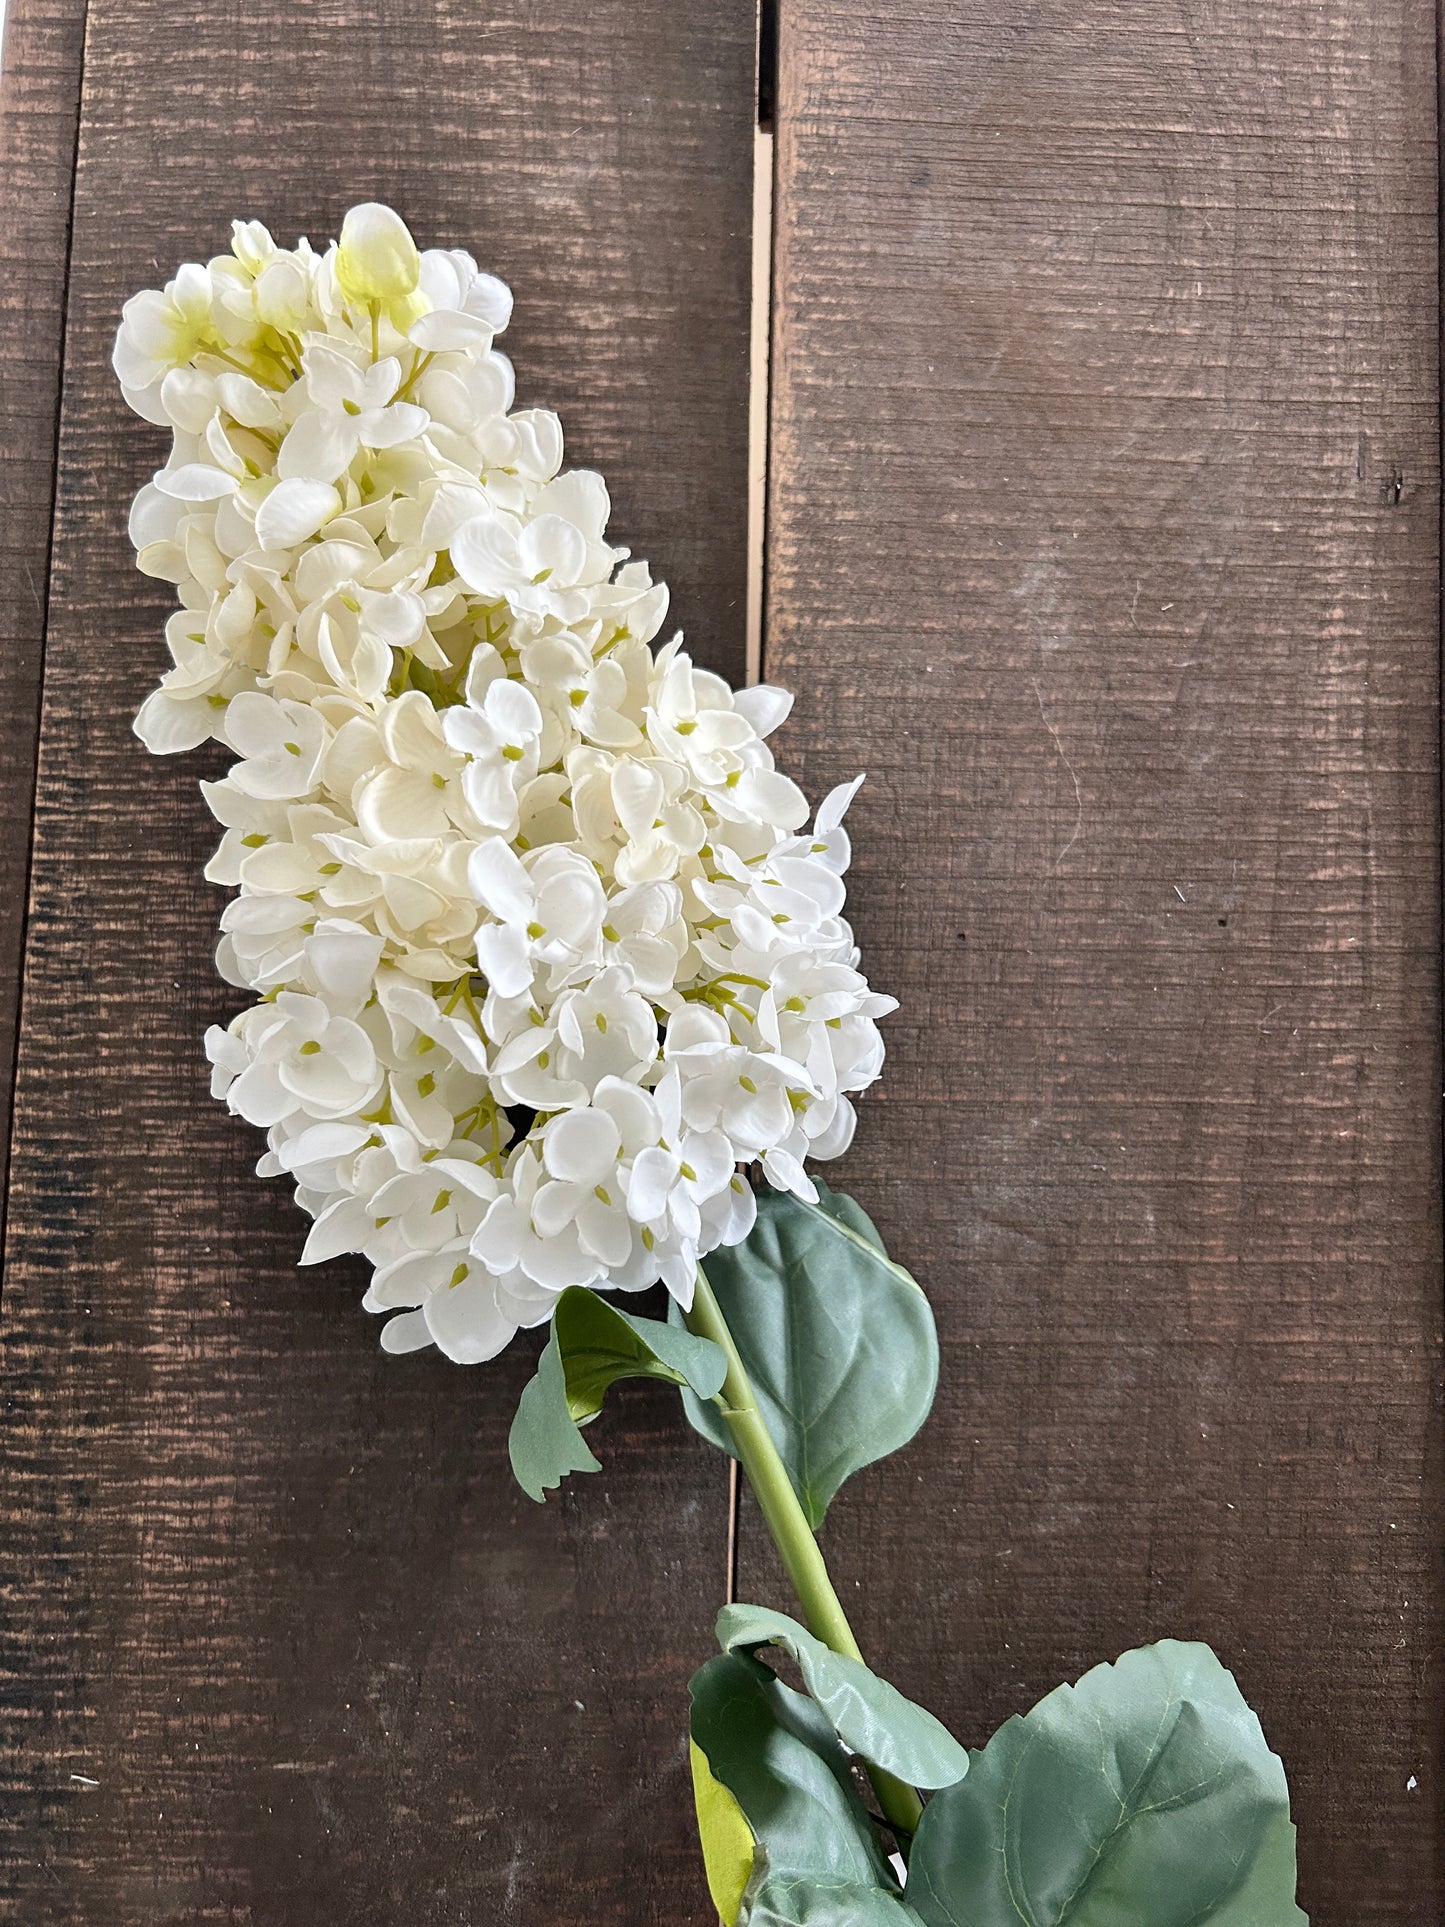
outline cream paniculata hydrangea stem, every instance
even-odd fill
[[[135,730],[158,753],[222,745],[230,770],[201,787],[224,832],[206,876],[234,892],[222,915],[218,967],[251,1001],[206,1040],[216,1096],[268,1134],[260,1172],[289,1178],[312,1224],[302,1262],[362,1254],[387,1351],[437,1347],[461,1363],[494,1357],[521,1326],[553,1324],[508,1440],[514,1471],[534,1499],[596,1463],[579,1433],[616,1378],[642,1375],[682,1386],[691,1423],[740,1459],[808,1623],[735,1601],[718,1618],[719,1655],[693,1676],[690,1756],[710,1888],[722,1921],[1033,1919],[1088,1892],[1131,1919],[1300,1922],[1285,1777],[1228,1674],[1205,1648],[1165,1641],[1056,1691],[973,1753],[868,1668],[814,1533],[842,1479],[911,1438],[932,1402],[939,1350],[926,1301],[853,1200],[815,1188],[805,1164],[842,1153],[884,1055],[876,1021],[895,1006],[867,985],[844,911],[849,783],[811,809],[766,746],[791,699],[768,685],[735,691],[660,635],[668,592],[605,537],[610,505],[599,475],[565,469],[557,418],[515,405],[512,369],[493,344],[510,319],[510,293],[462,251],[418,250],[397,213],[365,204],[323,253],[237,223],[230,252],[126,303],[113,361],[131,406],[174,436],[170,456],[131,510],[140,567],[179,591],[165,634],[173,663],[140,708]],[[624,1314],[589,1291],[636,1291],[661,1279],[679,1303],[667,1322]],[[1142,1806],[1117,1798],[1118,1761],[1177,1794]],[[777,1644],[796,1659],[806,1693],[788,1687],[756,1655]],[[856,1764],[870,1775],[883,1823],[856,1796]],[[773,1186],[755,1195],[743,1169],[756,1162]]]
[[[556,416],[514,406],[513,368],[493,345],[510,318],[511,294],[462,251],[418,250],[395,212],[370,204],[348,214],[338,245],[281,249],[259,223],[236,223],[230,252],[126,303],[113,361],[130,406],[174,435],[168,462],[137,495],[129,522],[141,569],[178,587],[166,634],[172,664],[135,719],[138,736],[160,754],[218,741],[235,760],[202,790],[224,833],[206,877],[237,892],[222,913],[219,970],[256,1000],[206,1039],[216,1096],[268,1134],[261,1173],[289,1177],[312,1224],[302,1263],[360,1252],[374,1269],[366,1299],[394,1353],[433,1343],[462,1363],[489,1359],[573,1284],[633,1292],[661,1279],[686,1308],[700,1256],[749,1232],[755,1204],[738,1167],[759,1161],[774,1186],[812,1196],[804,1160],[838,1156],[852,1138],[854,1096],[882,1067],[877,1019],[894,1006],[866,982],[843,910],[848,784],[812,812],[766,746],[792,699],[772,686],[734,691],[672,641],[654,652],[668,591],[605,537],[610,503],[600,475],[566,469]]]

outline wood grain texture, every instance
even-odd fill
[[[107,363],[123,297],[224,244],[232,215],[324,240],[353,200],[390,199],[426,241],[468,246],[515,285],[519,393],[561,410],[573,460],[602,467],[617,505],[613,528],[674,584],[674,610],[705,660],[737,674],[743,650],[752,7],[726,0],[688,9],[610,0],[589,9],[417,0],[294,8],[92,0],[82,118],[55,551],[5,1305],[5,1735],[0,1813],[9,1919],[51,1923],[255,1923],[702,1922],[708,1917],[690,1816],[684,1694],[725,1580],[726,1473],[662,1397],[624,1392],[601,1448],[607,1471],[540,1509],[511,1484],[504,1444],[530,1348],[483,1372],[381,1357],[355,1270],[295,1271],[303,1224],[279,1188],[249,1175],[260,1145],[206,1096],[201,1029],[235,1005],[209,962],[220,900],[199,875],[213,836],[194,787],[210,758],[151,763],[129,736],[130,715],[161,664],[166,590],[136,575],[124,535],[127,499],[162,456],[160,437],[126,415]]]
[[[1441,1918],[1439,1700],[1442,1619],[1440,1363],[1436,191],[1433,11],[1413,0],[1319,8],[1228,0],[1030,5],[1012,12],[935,0],[894,8],[783,0],[767,673],[801,695],[782,750],[814,794],[866,767],[855,823],[854,913],[874,981],[900,997],[887,1073],[842,1175],[935,1298],[945,1353],[937,1412],[914,1448],[840,1497],[825,1536],[866,1650],[974,1743],[1063,1677],[1160,1634],[1207,1638],[1234,1669],[1291,1772],[1301,1836],[1302,1899],[1317,1927],[1430,1927]],[[780,1586],[753,1516],[743,1522],[743,1596]]]
[[[0,50],[0,368],[0,568],[7,590],[0,602],[0,910],[0,1193],[5,1178],[34,785],[40,672],[48,579],[62,332],[84,25],[84,0],[14,0],[3,17],[3,46]]]

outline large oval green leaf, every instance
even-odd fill
[[[938,1788],[960,1780],[968,1770],[968,1752],[933,1715],[909,1700],[860,1661],[833,1652],[795,1620],[771,1609],[738,1603],[719,1610],[716,1636],[725,1651],[751,1650],[764,1643],[775,1643],[789,1652],[798,1663],[807,1690],[848,1749],[919,1788]]]
[[[1295,1848],[1284,1772],[1230,1674],[1204,1645],[1164,1641],[1092,1670],[1074,1686],[1059,1686],[1025,1716],[1012,1718],[971,1761],[968,1778],[931,1799],[912,1848],[906,1897],[928,1927],[1298,1927],[1307,1920],[1295,1903]]]
[[[706,1271],[754,1385],[762,1413],[811,1526],[820,1526],[832,1496],[851,1474],[911,1440],[931,1408],[939,1370],[934,1319],[924,1294],[908,1273],[888,1258],[874,1227],[853,1199],[831,1192],[820,1182],[817,1206],[769,1189],[759,1193],[757,1223],[745,1242],[710,1254]],[[684,1392],[684,1404],[693,1426],[725,1451],[733,1446],[717,1408]]]

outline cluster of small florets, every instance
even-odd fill
[[[757,1160],[775,1185],[813,1196],[803,1159],[837,1156],[851,1140],[854,1094],[878,1076],[883,1052],[875,1020],[894,1005],[868,988],[843,911],[848,785],[810,811],[765,744],[791,699],[766,685],[735,692],[671,642],[653,655],[668,592],[604,538],[610,503],[598,474],[561,471],[562,433],[552,413],[513,409],[513,369],[492,343],[510,318],[510,292],[462,252],[418,252],[399,216],[371,204],[349,214],[338,247],[280,249],[258,223],[236,224],[231,252],[127,303],[113,361],[131,406],[175,434],[170,460],[136,498],[130,526],[143,571],[177,584],[181,606],[166,625],[173,665],[136,717],[137,734],[155,752],[187,751],[213,736],[239,759],[203,793],[225,832],[206,876],[239,892],[221,917],[220,972],[258,1000],[207,1040],[215,1093],[269,1136],[261,1173],[289,1176],[313,1222],[302,1263],[357,1251],[374,1267],[367,1308],[392,1313],[381,1342],[399,1352],[432,1342],[463,1362],[494,1356],[520,1326],[544,1322],[565,1286],[640,1289],[661,1278],[686,1306],[700,1255],[748,1234],[754,1197],[738,1167]]]

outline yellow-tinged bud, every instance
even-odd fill
[[[269,232],[263,224],[257,221],[245,222],[236,219],[232,224],[232,255],[254,277],[260,274],[276,254],[275,244]]]
[[[421,266],[416,246],[404,222],[393,210],[377,203],[364,203],[350,210],[344,220],[335,266],[338,283],[347,301],[366,304],[376,302],[389,305],[404,300],[417,289]]]

